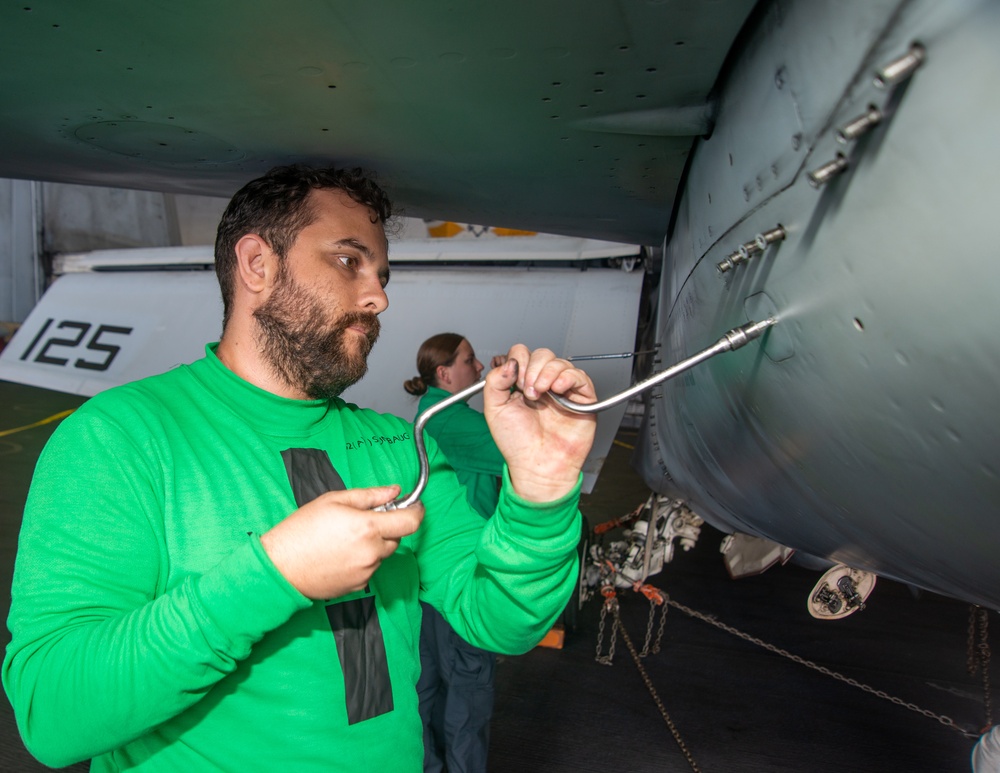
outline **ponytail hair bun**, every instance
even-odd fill
[[[404,381],[403,385],[405,390],[410,394],[416,396],[423,395],[427,390],[427,385],[419,375],[411,379]]]
[[[439,333],[429,338],[422,343],[417,354],[417,369],[419,376],[403,382],[404,389],[412,395],[422,395],[432,386],[437,386],[436,373],[439,366],[449,367],[454,363],[459,346],[465,340],[464,336],[454,333]]]

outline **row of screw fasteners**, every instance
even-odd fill
[[[876,71],[873,80],[874,87],[883,90],[888,90],[908,79],[924,61],[925,49],[918,43],[913,43],[907,53],[888,63]],[[870,105],[864,113],[849,121],[836,132],[837,141],[844,145],[856,140],[877,126],[883,119],[883,112],[874,105]],[[808,174],[808,182],[815,188],[821,187],[846,170],[849,164],[845,155],[839,152],[836,157]]]
[[[756,235],[753,240],[743,244],[735,251],[728,256],[716,266],[720,273],[725,273],[742,263],[746,262],[755,255],[761,253],[772,243],[784,240],[787,234],[783,226],[779,224],[774,228]]]
[[[918,43],[913,43],[907,53],[888,63],[876,71],[872,82],[877,89],[888,90],[908,79],[924,61],[925,49]],[[719,273],[725,273],[746,262],[755,255],[764,251],[769,244],[785,239],[785,229],[779,225],[775,229],[756,236],[754,240],[743,244],[717,265]],[[869,132],[883,120],[883,113],[877,106],[870,104],[864,113],[849,121],[836,131],[837,142],[846,146]],[[850,164],[844,153],[837,153],[835,158],[807,174],[808,182],[815,188],[821,187],[846,170]]]

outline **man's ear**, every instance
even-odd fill
[[[236,271],[238,282],[248,291],[255,294],[265,291],[272,282],[277,271],[277,257],[270,248],[263,238],[256,234],[246,234],[238,241],[235,247],[237,263]]]

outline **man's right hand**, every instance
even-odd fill
[[[417,530],[425,514],[420,502],[404,509],[387,512],[373,512],[371,508],[390,502],[399,495],[399,486],[380,487],[329,492],[304,505],[261,536],[261,544],[276,568],[301,594],[314,599],[331,599],[364,588],[381,562],[395,551],[401,539]]]

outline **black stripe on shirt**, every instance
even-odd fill
[[[345,683],[345,698],[349,724],[353,724],[393,711],[393,703],[390,677],[384,640],[373,595],[328,604],[326,611],[335,640]],[[325,450],[312,448],[291,448],[281,452],[296,503],[300,507],[326,492],[347,489]]]

